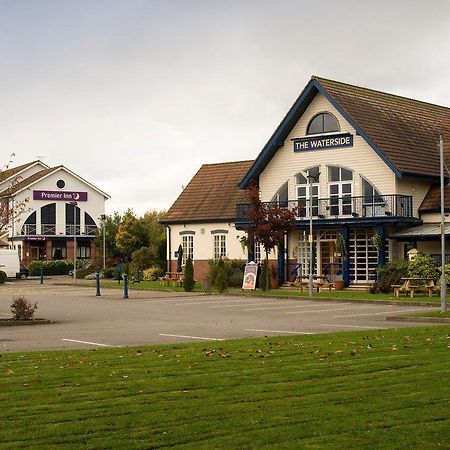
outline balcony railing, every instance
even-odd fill
[[[393,194],[388,195],[366,196],[353,196],[332,197],[323,199],[315,198],[312,199],[312,219],[318,219],[361,218],[376,218],[393,216],[411,218],[413,217],[412,196]],[[265,202],[265,204],[277,205],[294,211],[298,220],[309,219],[310,215],[309,200],[300,199],[281,202]],[[237,206],[237,222],[249,222],[250,203],[239,203]]]
[[[23,224],[21,231],[21,235],[28,236],[42,235],[45,236],[52,236],[56,235],[57,228],[55,224],[42,224],[39,226],[35,224]],[[82,229],[80,225],[66,225],[65,230],[66,235],[70,236],[82,234],[88,236],[95,236],[97,228],[97,226],[93,225],[87,225]]]

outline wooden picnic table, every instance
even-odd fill
[[[161,285],[165,285],[170,286],[172,283],[173,287],[177,285],[182,286],[184,279],[184,273],[182,272],[166,272],[165,276],[160,278],[159,279]]]
[[[394,289],[394,293],[397,298],[402,293],[409,294],[412,299],[416,292],[421,292],[426,293],[430,297],[434,294],[432,293],[439,291],[439,287],[435,285],[433,278],[429,277],[404,277],[400,279],[404,283],[401,285],[390,285]]]
[[[334,283],[329,283],[326,276],[318,275],[313,275],[313,279],[316,281],[313,284],[313,289],[320,293],[322,289],[327,288],[331,291],[332,287],[334,287]],[[299,287],[301,292],[309,287],[309,274],[304,274],[306,275],[297,276],[294,282],[294,286]]]

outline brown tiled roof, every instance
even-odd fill
[[[28,167],[31,166],[36,163],[40,161],[36,160],[16,167],[6,169],[2,171],[0,171],[0,182],[4,181],[18,173]]]
[[[253,164],[253,161],[239,161],[237,162],[231,162],[215,164],[206,164],[202,166],[179,196],[167,213],[161,223],[167,223],[213,221],[226,220],[234,220],[236,216],[236,203],[247,201],[245,191],[240,190],[238,186],[239,182]]]
[[[369,138],[400,173],[412,175],[439,176],[439,154],[437,144],[439,140],[439,134],[443,135],[445,141],[450,141],[450,108],[436,105],[356,86],[317,77],[313,77]]]
[[[12,195],[36,181],[50,173],[58,169],[63,166],[58,166],[52,168],[44,169],[20,181],[12,186],[12,187],[0,192],[0,197],[3,197]]]
[[[441,203],[440,198],[440,188],[439,184],[434,186],[431,186],[428,192],[419,208],[419,212],[436,212],[440,211],[440,207]],[[445,211],[450,211],[450,185],[446,185],[444,189],[444,207]]]

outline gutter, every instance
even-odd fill
[[[168,248],[167,267],[167,272],[171,272],[171,233],[171,229],[170,225],[166,224],[163,224],[167,227],[168,231]]]

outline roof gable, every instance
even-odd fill
[[[443,107],[330,80],[317,77],[313,77],[288,112],[260,153],[252,166],[239,184],[244,189],[252,178],[256,180],[281,146],[299,119],[316,95],[320,93],[330,102],[397,176],[407,175],[439,177],[439,155],[436,146],[440,133],[449,140],[450,136],[450,108]]]

